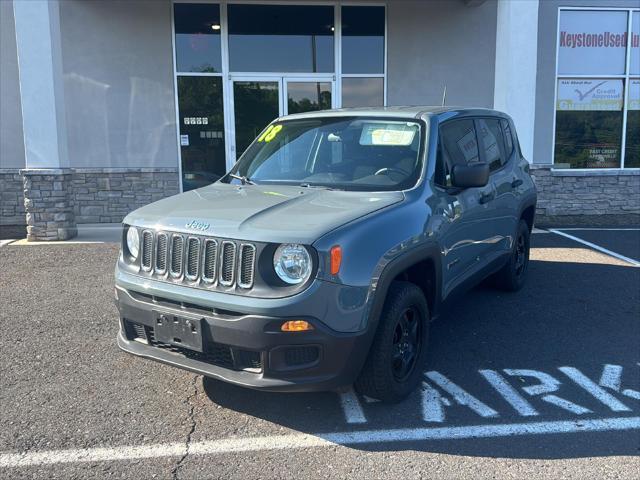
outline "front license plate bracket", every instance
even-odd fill
[[[154,335],[157,342],[185,348],[193,351],[203,352],[202,318],[193,318],[176,315],[169,313],[164,313],[156,312],[155,316]]]

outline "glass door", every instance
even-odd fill
[[[177,77],[181,160],[182,185],[184,191],[204,186],[214,182],[226,173],[223,107],[223,89],[221,77],[198,76],[185,75]]]
[[[231,150],[233,154],[229,167],[236,161],[251,143],[266,126],[277,117],[284,115],[332,108],[334,104],[333,91],[334,83],[332,77],[322,78],[292,78],[277,76],[253,77],[240,77],[234,76],[232,80],[232,106],[233,116],[234,138]]]
[[[285,78],[284,83],[286,100],[284,114],[290,114],[321,110],[333,108],[333,81],[331,78],[323,79]]]
[[[281,115],[282,109],[282,78],[276,78],[258,79],[254,78],[238,78],[233,80],[233,104],[235,139],[235,145],[233,162],[235,162],[258,135],[271,121]]]

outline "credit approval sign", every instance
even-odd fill
[[[558,79],[557,110],[564,111],[574,111],[578,110],[587,111],[600,111],[609,110],[618,111],[622,110],[624,96],[623,95],[623,81],[620,79]]]

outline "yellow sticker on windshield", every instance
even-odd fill
[[[282,125],[275,125],[267,134],[264,138],[264,141],[268,143],[274,139],[278,133],[278,132],[282,130]]]
[[[372,145],[404,146],[410,145],[414,138],[415,130],[394,130],[386,128],[382,129],[376,129],[371,132],[371,140]]]
[[[269,134],[274,127],[274,125],[269,125],[267,128],[260,136],[257,140],[258,142],[262,142],[265,138],[267,134]]]

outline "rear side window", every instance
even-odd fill
[[[508,160],[513,153],[514,147],[513,134],[512,136],[511,128],[509,122],[505,120],[500,121],[503,130],[505,141],[505,147],[507,158]]]
[[[482,149],[483,147],[485,160],[490,165],[490,171],[494,171],[500,169],[506,162],[506,158],[503,133],[498,119],[485,119],[477,119],[478,133]]]
[[[455,120],[447,122],[440,126],[437,161],[436,166],[436,182],[443,186],[451,186],[451,181],[450,177],[453,166],[476,163],[480,161],[478,145],[476,132],[473,120]]]

